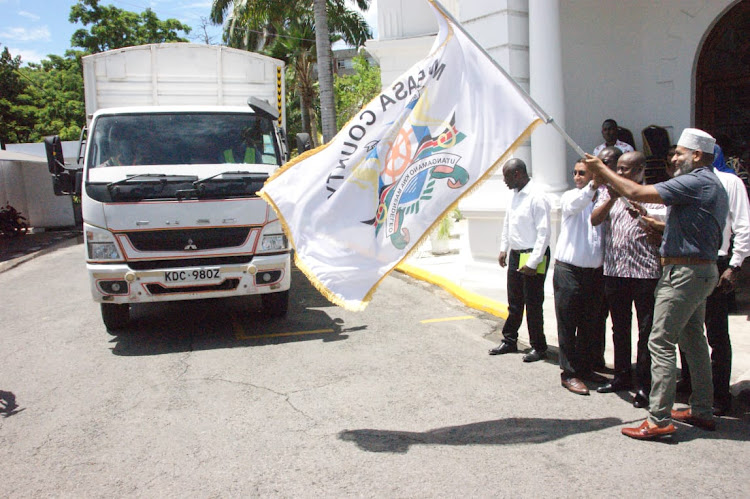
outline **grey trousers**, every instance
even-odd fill
[[[707,342],[703,329],[706,299],[718,283],[718,272],[715,264],[700,265],[666,265],[655,291],[654,319],[649,344],[651,359],[652,385],[649,404],[649,421],[660,426],[667,426],[671,421],[671,411],[675,400],[676,382],[676,345],[685,353],[691,376],[692,394],[689,401],[693,415],[704,418],[712,418],[713,390],[710,360]]]

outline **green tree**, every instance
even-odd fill
[[[140,14],[123,10],[113,6],[99,6],[99,0],[78,0],[78,4],[72,5],[69,17],[71,23],[79,22],[89,29],[82,28],[75,31],[71,39],[71,46],[80,47],[89,53],[95,53],[130,46],[153,43],[172,42],[187,42],[187,39],[179,36],[178,32],[190,33],[191,28],[175,19],[160,20],[152,10],[148,8]]]
[[[33,142],[41,141],[47,135],[57,134],[64,140],[77,140],[82,126],[85,121],[85,111],[83,99],[83,82],[80,57],[82,53],[70,53],[67,57],[52,55],[38,63],[32,63],[27,67],[20,68],[19,72],[28,83],[23,91],[18,97],[19,108],[31,125],[26,141]]]
[[[8,48],[4,47],[0,56],[0,144],[20,142],[29,132],[29,123],[26,122],[25,117],[18,106],[18,96],[23,93],[26,83],[22,78],[18,70],[21,64],[21,56],[12,57]]]
[[[317,145],[317,134],[312,132],[318,129],[316,115],[314,111],[316,92],[314,73],[315,54],[314,25],[308,12],[300,11],[283,21],[285,35],[275,37],[270,45],[265,49],[265,53],[272,57],[284,60],[287,64],[287,72],[293,76],[289,81],[287,88],[288,107],[293,102],[298,102],[301,121],[301,131],[308,133],[313,138],[313,143]]]
[[[337,129],[341,129],[357,112],[381,92],[381,72],[378,66],[371,65],[365,56],[361,53],[353,58],[354,74],[338,76],[334,76],[334,85],[336,101],[337,119]]]
[[[302,117],[305,131],[309,128],[313,140],[317,144],[317,134],[311,132],[317,129],[313,103],[318,95],[317,84],[313,75],[314,64],[318,61],[315,43],[316,26],[312,0],[214,0],[210,19],[217,24],[224,23],[224,40],[229,46],[262,52],[285,61],[288,68],[295,72],[294,89],[302,104]],[[351,45],[360,46],[372,34],[361,14],[348,8],[344,0],[327,0],[327,12],[330,35],[326,46],[329,52],[331,42],[342,40]],[[363,11],[369,7],[370,0],[357,0],[357,4]],[[332,71],[331,64],[326,64],[327,71]]]

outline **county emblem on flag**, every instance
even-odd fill
[[[334,303],[350,310],[364,309],[381,280],[418,245],[463,196],[477,186],[499,166],[542,120],[511,81],[430,1],[438,18],[439,32],[430,54],[411,68],[355,115],[329,143],[302,155],[279,170],[268,181],[259,194],[274,207],[295,249],[295,262],[318,290]]]

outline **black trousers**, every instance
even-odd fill
[[[604,295],[604,284],[602,268],[584,268],[556,261],[553,274],[553,283],[559,346],[559,363],[565,377],[572,377],[592,372],[594,359],[591,354],[597,332],[601,305]]]
[[[591,358],[590,362],[595,369],[605,367],[605,363],[606,329],[606,321],[609,314],[609,307],[606,299],[606,295],[603,295],[599,309],[597,312],[596,321],[596,328],[589,355]],[[602,294],[604,293],[602,289]]]
[[[628,278],[605,276],[605,291],[609,307],[613,330],[613,340],[615,360],[615,376],[629,383],[630,379],[632,352],[631,339],[632,317],[632,307],[635,303],[639,333],[637,345],[636,364],[636,378],[637,388],[649,393],[651,384],[651,361],[648,343],[653,321],[655,298],[654,294],[658,279],[648,279]]]
[[[717,287],[707,299],[705,316],[706,334],[708,343],[711,348],[711,363],[714,392],[714,407],[728,407],[731,403],[730,381],[732,360],[732,351],[728,328],[728,318],[729,298],[728,294],[720,292]],[[690,385],[690,375],[686,360],[681,351],[682,373],[680,377]],[[720,257],[717,261],[717,267],[720,276],[728,267],[729,257]]]
[[[547,344],[543,329],[543,317],[544,285],[550,258],[550,251],[549,246],[546,251],[546,265],[544,273],[527,276],[518,271],[519,260],[521,251],[511,250],[508,259],[507,290],[509,315],[502,330],[503,342],[516,345],[518,333],[523,317],[524,307],[526,311],[528,329],[531,347],[540,352],[547,351]],[[532,250],[525,250],[522,252],[529,252]]]

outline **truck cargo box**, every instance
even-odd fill
[[[222,46],[185,43],[164,43],[129,47],[95,54],[83,57],[83,67],[87,121],[98,109],[128,106],[200,105],[245,106],[250,95],[262,99],[277,107],[279,111],[279,125],[285,128],[286,114],[284,96],[284,62],[267,56]]]

